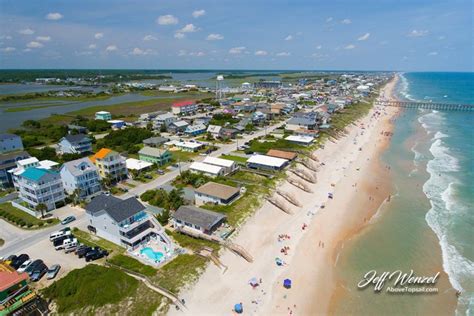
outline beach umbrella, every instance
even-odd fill
[[[282,260],[279,258],[275,258],[275,261],[278,266],[281,266],[282,264]]]
[[[259,283],[256,277],[252,277],[254,278],[250,279],[249,284],[253,287],[255,287],[259,285]]]
[[[289,279],[285,279],[283,283],[283,285],[285,288],[290,289],[292,284],[292,281]]]
[[[242,303],[237,303],[239,304],[235,304],[234,307],[234,311],[239,314],[241,314],[243,311],[243,307]]]

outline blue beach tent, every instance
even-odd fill
[[[241,314],[243,312],[243,308],[242,303],[237,303],[239,304],[235,304],[234,307],[234,311],[239,314]]]
[[[285,288],[290,289],[292,284],[292,281],[289,279],[285,279],[283,283],[283,285]]]

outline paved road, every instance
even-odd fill
[[[16,199],[18,197],[18,193],[16,192],[12,192],[14,193],[11,193],[1,198],[0,199],[0,203],[2,203],[10,201]]]
[[[22,234],[6,242],[5,246],[0,248],[0,257],[4,257],[13,254],[20,254],[23,250],[48,238],[51,233],[66,226],[59,224],[44,229],[34,230],[28,231],[22,230]],[[75,214],[77,220],[73,222],[68,226],[87,226],[85,212],[78,213],[80,214]],[[1,235],[3,235],[3,230],[7,231],[11,231],[16,230],[16,227],[7,227],[12,225],[1,220],[0,224],[0,228],[2,231]]]

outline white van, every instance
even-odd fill
[[[60,237],[65,236],[71,235],[71,231],[69,230],[63,231],[65,230],[60,230],[62,231],[57,231],[50,234],[50,238],[49,236],[50,241],[54,241],[56,239]]]
[[[68,253],[73,252],[77,249],[78,245],[77,241],[75,242],[69,243],[68,245],[64,247],[65,253]]]
[[[68,238],[70,239],[65,239],[62,243],[56,246],[55,245],[55,250],[59,250],[64,249],[69,245],[73,243],[76,243],[77,245],[77,239],[75,238]]]

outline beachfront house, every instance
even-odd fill
[[[271,149],[265,154],[268,156],[284,159],[291,161],[295,160],[297,156],[297,154],[293,152],[286,151],[273,149]]]
[[[8,153],[9,152],[23,150],[23,146],[21,137],[13,134],[0,134],[0,154]]]
[[[79,200],[89,200],[94,196],[100,194],[102,190],[101,187],[100,179],[97,167],[93,164],[89,158],[85,157],[80,159],[75,160],[64,163],[60,170],[60,174],[64,189],[70,195],[76,193]]]
[[[296,113],[286,124],[285,129],[291,131],[300,130],[298,129],[312,130],[316,130],[318,125],[318,116],[316,112],[312,112],[308,113]]]
[[[224,174],[227,175],[237,171],[238,167],[237,163],[235,161],[209,156],[205,156],[207,157],[203,160],[203,164],[204,163],[220,167],[224,168],[223,169]]]
[[[176,115],[187,115],[194,114],[197,110],[197,106],[195,102],[193,101],[180,101],[182,102],[177,102],[172,105],[172,113]]]
[[[173,226],[179,230],[189,231],[193,233],[210,235],[226,221],[227,217],[223,214],[203,209],[193,206],[188,205],[184,205],[179,207],[177,211],[173,213],[171,221]]]
[[[211,177],[215,177],[224,175],[224,168],[219,166],[209,164],[201,162],[194,162],[190,165],[189,170],[192,172],[196,173],[200,173]]]
[[[163,165],[171,161],[172,156],[170,152],[167,150],[163,150],[158,148],[150,147],[143,147],[138,153],[139,155],[139,159],[143,161],[149,162],[154,164]]]
[[[212,204],[227,205],[231,203],[235,200],[240,196],[240,189],[238,188],[213,182],[209,182],[196,189],[194,193],[195,203],[198,206],[209,203]]]
[[[103,194],[94,198],[85,208],[86,212],[87,224],[95,228],[97,236],[101,237],[121,246],[128,247],[132,247],[137,245],[151,237],[159,234],[162,229],[157,221],[152,218],[146,211],[146,207],[134,197],[123,200],[113,196],[108,196]]]
[[[127,178],[128,174],[125,159],[118,153],[110,149],[106,148],[101,148],[97,153],[90,157],[90,159],[95,165],[98,169],[100,177],[103,179],[108,178],[114,182],[120,181]]]
[[[110,112],[104,111],[99,111],[95,113],[95,119],[98,120],[102,120],[107,121],[112,119],[112,116]]]
[[[64,205],[65,195],[60,173],[54,170],[49,170],[36,167],[30,167],[19,175],[17,180],[20,199],[27,204],[30,209],[35,210],[38,204],[42,203],[46,205],[48,211],[55,209],[60,206]]]
[[[314,137],[310,136],[295,135],[291,135],[287,137],[286,136],[285,140],[289,141],[289,142],[304,146],[308,146],[311,145],[314,140]]]
[[[273,171],[277,170],[281,170],[289,164],[289,162],[287,159],[283,159],[264,155],[256,154],[257,155],[252,155],[247,161],[247,166],[252,169],[268,170]]]
[[[87,135],[83,134],[68,134],[62,138],[58,144],[58,152],[61,154],[67,154],[65,153],[74,154],[82,154],[92,152],[92,144],[91,140]]]

